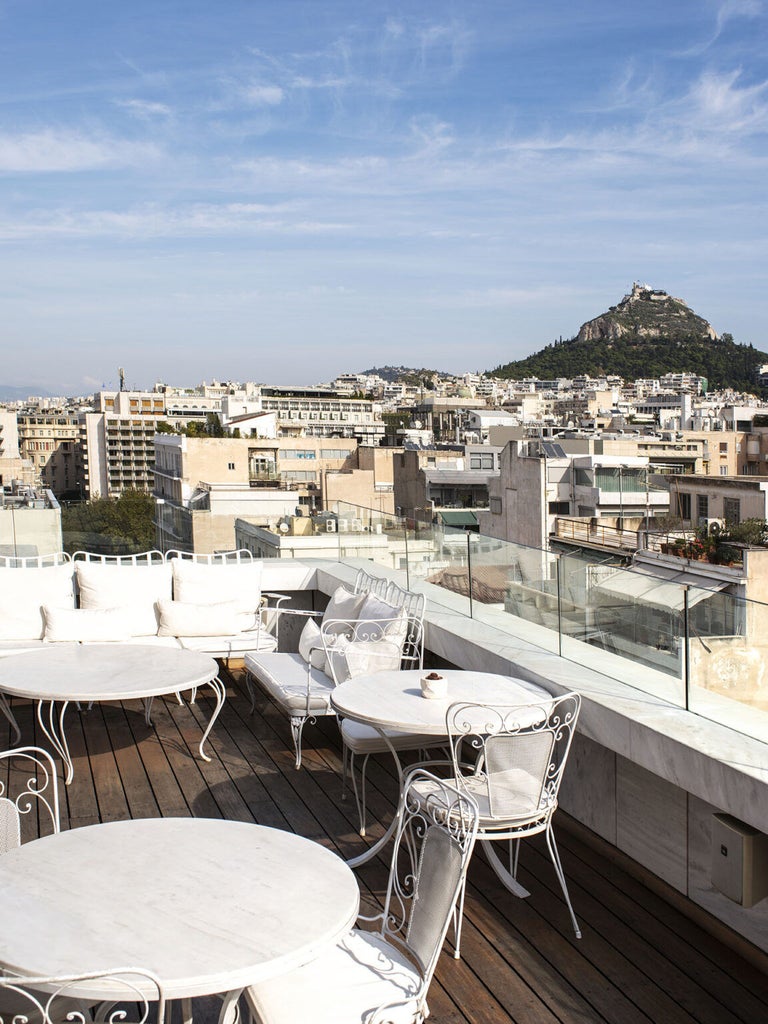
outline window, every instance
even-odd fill
[[[350,449],[320,449],[320,458],[325,459],[345,459],[350,453]]]
[[[494,453],[470,453],[470,469],[475,470],[494,470]]]
[[[727,454],[728,450],[728,442],[719,442],[719,450],[721,454]]]
[[[707,519],[709,515],[708,496],[704,495],[697,495],[697,516],[698,520]]]
[[[235,468],[235,463],[233,462],[229,462],[228,465],[228,470],[234,470]]]
[[[681,518],[685,520],[691,520],[691,495],[688,493],[678,493],[678,513]]]
[[[728,467],[726,466],[721,466],[719,467],[720,475],[723,476],[727,476],[728,474]]]
[[[724,517],[727,524],[738,524],[740,521],[740,500],[732,498],[724,498],[723,506],[724,512]]]
[[[570,510],[570,503],[567,501],[550,501],[548,504],[548,508],[549,514],[556,515],[568,515]]]

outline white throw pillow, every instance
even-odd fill
[[[66,609],[43,606],[43,612],[46,622],[44,639],[49,642],[124,642],[130,639],[130,616],[126,616],[123,609],[118,608],[106,609]]]
[[[120,608],[131,612],[130,637],[156,635],[158,628],[157,603],[171,598],[171,568],[167,564],[127,566],[77,561],[75,565],[80,608],[89,610],[98,609]]]
[[[398,643],[387,640],[351,640],[341,635],[328,653],[329,672],[338,684],[357,676],[372,674],[383,671],[398,671],[401,665],[401,648]]]
[[[261,583],[262,565],[261,561],[228,565],[211,565],[175,557],[172,562],[174,600],[189,603],[201,604],[205,603],[216,604],[235,602],[241,611],[254,613],[261,603]]]
[[[45,624],[42,606],[75,609],[74,576],[71,562],[63,565],[40,568],[0,568],[0,640],[14,640],[43,639]]]
[[[335,620],[340,620],[337,627],[330,626],[330,632],[346,632],[349,627],[345,627],[345,623],[353,623],[358,619],[360,610],[365,602],[366,597],[364,593],[354,594],[341,585],[335,591],[331,597],[323,615],[323,623],[327,624]]]
[[[255,614],[241,611],[237,602],[206,603],[196,603],[171,600],[159,602],[160,621],[158,636],[188,637],[199,636],[232,636],[254,628],[255,622]]]
[[[330,674],[325,648],[334,646],[340,634],[326,633],[324,642],[321,628],[315,619],[309,618],[303,629],[299,639],[298,651],[304,661],[309,663],[311,654],[311,663],[313,667],[326,674]]]
[[[355,639],[372,641],[385,637],[389,641],[400,644],[401,649],[406,638],[408,626],[408,622],[404,609],[394,605],[372,594],[367,594],[358,615],[359,622],[367,624],[358,628]]]

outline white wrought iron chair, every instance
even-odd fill
[[[545,832],[547,846],[578,939],[582,935],[573,910],[552,827],[552,819],[558,804],[558,795],[581,704],[580,694],[570,692],[550,700],[520,705],[486,705],[460,701],[447,708],[446,723],[451,755],[451,783],[475,799],[479,808],[478,842],[482,842],[489,861],[504,886],[517,896],[525,897],[530,894],[517,880],[520,839]],[[502,861],[492,844],[501,840],[509,843],[508,866]],[[423,795],[431,794],[429,783],[416,788]],[[460,956],[460,921],[456,939],[456,956]]]
[[[366,769],[371,755],[392,752],[420,751],[424,755],[428,749],[445,746],[445,738],[385,729],[385,734],[369,725],[342,719],[340,725],[343,747],[343,796],[345,791],[347,775],[351,778],[358,814],[360,836],[366,836]],[[423,665],[423,621],[425,606],[425,595],[405,590],[389,580],[380,596],[390,604],[404,611],[408,622],[408,631],[402,653],[400,669],[421,669]],[[361,759],[359,786],[355,772],[356,757]]]
[[[376,930],[354,929],[332,950],[299,969],[245,990],[247,1006],[257,1021],[278,1024],[422,1024],[428,1014],[427,993],[450,921],[463,891],[464,879],[477,832],[478,810],[473,798],[420,769],[407,776],[398,810],[398,820],[386,894],[381,914],[357,919]],[[434,796],[425,799],[414,796],[416,783],[431,785]]]
[[[40,832],[49,829],[53,833],[60,832],[58,781],[55,763],[48,751],[35,747],[21,747],[0,752],[0,856],[22,844],[22,824],[24,815],[30,815],[30,822],[39,820]],[[10,783],[19,780],[19,791]]]
[[[6,969],[0,969],[0,1024],[107,1024],[164,1024],[166,1002],[160,980],[150,971],[127,967],[68,976],[47,977],[15,975]]]

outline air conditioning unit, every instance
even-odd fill
[[[344,533],[349,532],[349,524],[348,520],[344,519],[338,519],[338,533]]]
[[[331,519],[327,519],[325,524],[326,532],[331,533],[335,533],[337,528],[335,520]]]
[[[363,524],[361,518],[353,518],[351,526],[353,532],[362,532]]]
[[[725,525],[725,520],[721,518],[703,518],[700,523],[706,527],[708,533],[713,532],[711,527],[715,527],[715,532],[724,529]]]

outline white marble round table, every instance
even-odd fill
[[[224,703],[225,689],[219,678],[217,662],[207,654],[181,649],[129,644],[73,644],[49,647],[0,659],[0,693],[37,700],[37,714],[41,727],[65,763],[67,784],[73,779],[73,766],[64,728],[64,716],[69,703],[141,699],[145,701],[145,715],[148,725],[152,698],[208,685],[214,690],[216,705],[200,742],[199,753],[204,760],[210,760],[202,748]]]
[[[378,731],[393,756],[402,788],[403,772],[397,752],[387,737],[387,730],[419,735],[447,736],[446,713],[451,704],[462,702],[505,705],[533,703],[550,700],[553,696],[542,687],[524,680],[498,674],[458,670],[438,670],[447,682],[446,698],[428,699],[422,695],[420,680],[430,669],[399,671],[385,671],[365,676],[354,677],[334,688],[331,694],[331,705],[340,716],[372,727]],[[396,824],[394,819],[382,837],[362,854],[348,861],[350,867],[357,867],[377,855],[392,835]]]
[[[169,1000],[219,993],[237,993],[245,987],[307,963],[337,942],[354,925],[359,907],[359,889],[353,873],[340,857],[316,843],[288,832],[247,823],[211,819],[163,818],[119,821],[79,828],[32,841],[0,858],[3,926],[0,930],[0,963],[16,972],[46,977],[133,966],[156,973]],[[109,998],[90,989],[81,994]]]

